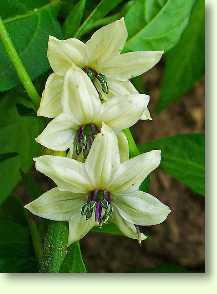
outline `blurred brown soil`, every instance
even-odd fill
[[[88,265],[89,272],[119,273],[124,272],[139,271],[145,268],[151,268],[166,262],[171,262],[186,267],[191,270],[196,271],[204,265],[204,199],[195,194],[176,180],[159,170],[158,170],[151,175],[151,186],[150,193],[158,197],[161,201],[170,206],[172,212],[165,223],[156,226],[150,227],[147,231],[151,238],[143,242],[141,246],[135,241],[127,238],[108,235],[91,233],[81,241],[82,250]],[[144,75],[144,80],[146,91],[151,97],[149,108],[151,112],[153,120],[144,122],[140,121],[134,128],[136,141],[139,143],[144,143],[159,138],[179,133],[200,132],[204,130],[204,82],[202,81],[197,83],[192,91],[158,115],[154,114],[154,107],[159,95],[159,87],[161,72],[160,68],[156,67]]]

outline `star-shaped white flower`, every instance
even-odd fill
[[[118,137],[119,146],[123,160],[128,158],[128,144],[125,135],[120,131],[131,126],[137,122],[149,102],[149,96],[137,93],[125,96],[114,96],[105,102],[103,103],[100,101],[98,93],[87,75],[80,69],[69,69],[65,76],[63,91],[61,100],[63,112],[51,121],[43,131],[36,139],[37,142],[50,149],[57,151],[62,151],[70,149],[70,154],[74,154],[74,158],[77,158],[80,154],[87,155],[95,136],[100,130],[104,122],[106,124],[114,130]]]
[[[38,115],[52,118],[61,113],[61,107],[60,98],[66,72],[71,68],[82,68],[91,78],[98,91],[105,99],[115,95],[128,95],[132,93],[137,93],[136,89],[128,80],[142,74],[154,66],[160,59],[162,55],[163,51],[145,51],[131,52],[120,54],[127,39],[128,33],[124,22],[124,18],[103,27],[96,31],[88,41],[84,43],[74,37],[66,40],[59,40],[54,37],[49,37],[48,48],[48,58],[54,73],[49,76],[43,93]],[[146,108],[141,119],[150,119],[150,114]]]
[[[56,183],[57,187],[52,189],[45,193],[37,199],[25,206],[30,211],[34,214],[47,219],[58,221],[69,221],[69,245],[85,236],[94,226],[102,225],[108,221],[115,223],[124,234],[129,237],[135,239],[146,239],[143,234],[138,233],[138,226],[146,226],[158,224],[164,221],[170,212],[170,208],[163,204],[156,198],[139,190],[139,186],[147,175],[155,169],[160,164],[160,151],[156,150],[143,154],[120,164],[120,156],[116,137],[113,131],[104,124],[102,131],[96,137],[86,160],[84,163],[68,158],[46,155],[36,158],[36,169],[52,179]]]

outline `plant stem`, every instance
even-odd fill
[[[1,17],[0,18],[0,39],[2,42],[8,56],[15,69],[20,80],[28,95],[36,108],[38,107],[40,99],[40,97],[29,76],[23,64],[23,63],[16,50],[8,33]]]
[[[130,130],[131,129],[125,129],[124,132],[127,138],[129,146],[130,157],[132,157],[136,156],[140,154],[140,152],[137,146]]]
[[[65,258],[67,253],[68,231],[68,224],[65,222],[55,222],[51,221],[48,226],[48,230],[46,235],[45,238],[40,265],[40,272],[47,273],[56,273],[60,272],[60,268]]]

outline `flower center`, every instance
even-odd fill
[[[95,219],[99,224],[101,226],[105,223],[107,223],[112,213],[111,198],[111,193],[105,190],[95,190],[90,192],[88,198],[87,202],[85,202],[81,209],[81,214],[85,216],[86,216],[86,220],[90,219],[92,217],[93,211],[95,214]]]
[[[80,126],[80,127],[77,131],[75,136],[74,147],[74,154],[76,157],[80,156],[83,158],[81,159],[86,159],[96,135],[100,132],[100,131],[96,125],[94,124],[88,124],[86,125]]]
[[[102,91],[103,93],[108,94],[109,92],[108,85],[107,81],[106,76],[101,73],[98,73],[94,70],[88,67],[86,68],[84,68],[84,70],[87,74],[88,76],[91,80],[95,87],[99,95],[101,100],[103,100],[101,92]],[[99,88],[100,85],[100,89]],[[101,91],[99,90],[101,89]]]

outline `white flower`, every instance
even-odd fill
[[[80,69],[71,69],[66,73],[64,83],[64,89],[61,100],[63,112],[51,121],[40,135],[36,139],[37,142],[50,149],[57,151],[62,151],[70,149],[70,154],[74,154],[74,158],[76,158],[81,154],[85,158],[87,155],[96,134],[100,131],[103,122],[113,129],[118,136],[119,147],[121,150],[122,159],[128,159],[128,144],[125,135],[120,131],[131,126],[137,122],[147,106],[149,100],[149,96],[137,93],[125,96],[114,96],[105,102],[103,103],[100,101],[98,93],[87,75]]]
[[[164,221],[170,212],[170,209],[156,198],[139,190],[140,185],[146,176],[156,168],[160,162],[160,151],[156,150],[140,155],[121,164],[116,136],[110,128],[104,125],[101,132],[96,137],[86,160],[84,163],[68,158],[47,155],[36,158],[36,169],[52,179],[56,183],[57,187],[48,191],[37,199],[25,206],[32,213],[41,217],[57,221],[69,221],[69,245],[85,236],[94,226],[102,225],[108,221],[115,223],[124,234],[131,238],[140,240],[145,239],[144,235],[138,232],[138,225],[145,226],[158,224]]]
[[[61,113],[61,105],[60,101],[61,91],[65,74],[69,69],[78,67],[83,69],[89,76],[97,89],[105,99],[114,95],[128,95],[132,93],[137,93],[136,89],[128,80],[147,71],[155,65],[160,59],[162,55],[163,51],[145,51],[131,52],[120,54],[126,41],[128,34],[123,18],[103,27],[96,31],[88,41],[84,43],[74,37],[66,40],[59,40],[54,37],[49,37],[48,48],[48,58],[51,66],[54,72],[48,79],[45,89],[43,93],[38,115],[52,118]],[[149,113],[146,108],[142,119],[150,119]]]

